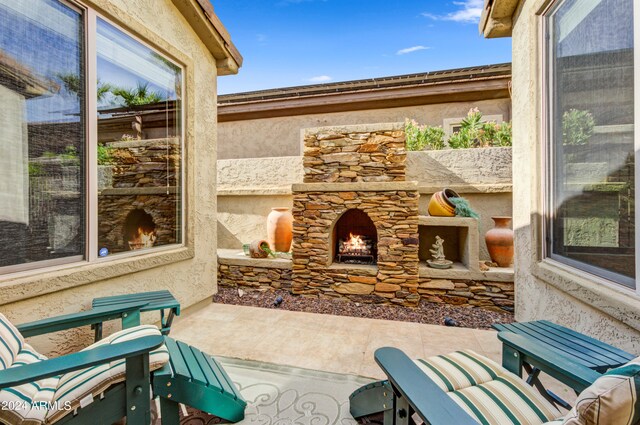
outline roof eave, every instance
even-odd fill
[[[512,17],[521,1],[522,0],[485,0],[484,6],[479,25],[479,31],[487,38],[491,38],[510,37],[512,33],[513,25]]]
[[[236,47],[233,43],[229,34],[224,26],[215,13],[212,4],[207,0],[172,0],[174,4],[184,17],[208,49],[216,61],[217,75],[229,75],[236,74],[242,65],[243,59]]]

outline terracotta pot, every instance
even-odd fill
[[[265,258],[268,256],[268,252],[263,250],[261,246],[264,244],[268,244],[268,242],[264,240],[255,240],[250,243],[249,249],[250,255],[253,258]]]
[[[271,208],[272,209],[267,218],[267,232],[269,244],[271,249],[277,252],[289,252],[291,246],[293,234],[293,217],[288,208],[284,207]]]
[[[454,217],[455,215],[455,205],[449,201],[449,198],[458,197],[460,196],[454,191],[450,189],[444,189],[440,191],[433,194],[429,202],[428,209],[429,215],[433,216]]]
[[[513,263],[514,249],[514,234],[510,227],[512,217],[503,217],[497,216],[492,218],[495,223],[495,227],[487,232],[485,236],[485,241],[492,261],[496,263],[501,267],[508,267]]]

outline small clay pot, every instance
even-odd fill
[[[489,230],[485,235],[485,241],[492,261],[498,264],[499,267],[508,267],[513,263],[514,251],[514,232],[511,230],[510,225],[512,218],[508,217],[497,216],[492,218],[495,223],[495,227]]]
[[[268,242],[264,240],[255,240],[250,243],[249,252],[250,250],[250,256],[253,258],[265,258],[268,256],[268,252],[262,249],[262,245],[266,243],[268,246]]]
[[[455,205],[449,201],[449,198],[460,197],[455,191],[446,188],[441,191],[434,193],[431,198],[428,205],[428,211],[430,216],[455,217]]]
[[[267,218],[267,232],[269,244],[271,249],[277,252],[287,252],[290,250],[293,236],[293,216],[287,207],[277,207],[272,209]]]

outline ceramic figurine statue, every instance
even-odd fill
[[[446,260],[443,246],[444,240],[438,236],[436,236],[436,242],[432,245],[432,249],[428,250],[432,253],[433,260],[427,260],[427,263],[430,267],[440,269],[446,269],[452,266],[453,262],[449,260]]]

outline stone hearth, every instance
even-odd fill
[[[419,195],[416,182],[405,182],[405,165],[406,157],[403,124],[378,124],[376,125],[316,128],[306,130],[304,137],[304,183],[293,185],[294,240],[293,245],[293,292],[299,294],[338,294],[369,302],[374,298],[383,298],[398,304],[415,305],[420,299],[418,292],[418,207]],[[373,222],[377,235],[375,265],[348,264],[335,262],[336,238],[335,225],[348,210],[360,210]],[[359,223],[354,223],[354,230],[357,234]]]

